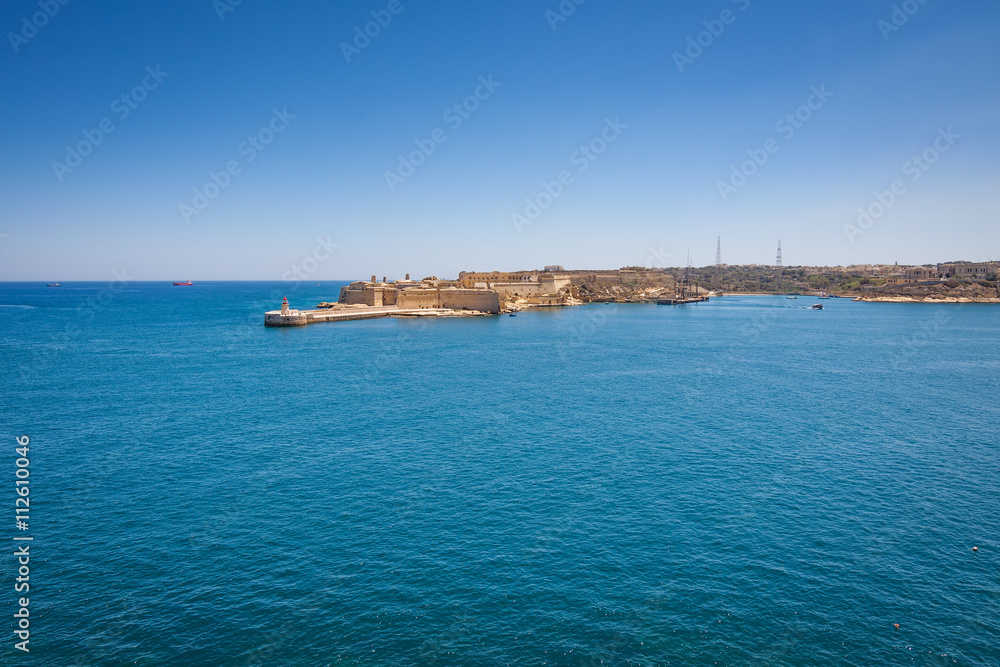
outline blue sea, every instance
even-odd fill
[[[262,316],[285,296],[299,309],[337,298],[340,284],[203,283],[185,287],[148,283],[1,284],[0,349],[3,377],[0,461],[10,510],[1,602],[7,619],[4,665],[999,665],[1000,642],[1000,306],[873,304],[831,298],[816,312],[811,298],[729,296],[691,306],[605,305],[526,311],[515,317],[374,320],[265,330]],[[30,436],[30,521],[25,531],[14,527],[16,436]],[[30,593],[15,593],[14,537],[30,535]],[[30,597],[30,654],[14,649],[18,596]]]

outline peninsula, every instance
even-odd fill
[[[461,272],[456,280],[445,280],[432,276],[418,281],[410,279],[409,274],[402,280],[389,281],[385,276],[380,282],[374,274],[370,280],[353,282],[342,288],[337,302],[322,302],[312,310],[293,310],[284,302],[280,311],[270,311],[265,314],[265,326],[302,326],[310,323],[395,316],[402,317],[426,317],[491,315],[515,312],[524,308],[574,306],[589,302],[654,301],[665,294],[673,295],[677,284],[674,275],[667,270],[630,267],[614,270],[565,271],[562,266],[548,266],[539,271],[491,272]]]
[[[588,303],[684,303],[729,294],[780,294],[846,297],[857,301],[947,303],[1000,303],[1000,287],[997,280],[1000,262],[953,262],[934,265],[910,266],[888,265],[862,265],[823,267],[742,265],[736,266],[721,264],[705,267],[667,268],[625,267],[614,270],[567,270],[556,264],[538,270],[477,272],[464,270],[454,281],[433,276],[411,281],[408,273],[404,279],[392,281],[372,275],[370,280],[356,281],[342,288],[337,301],[320,303],[310,310],[293,310],[285,300],[280,310],[266,312],[264,323],[268,327],[302,326],[312,323],[393,317],[454,317],[493,315],[516,312],[526,308],[573,306]]]

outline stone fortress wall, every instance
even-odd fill
[[[393,306],[405,309],[432,308],[446,308],[499,313],[504,302],[521,300],[533,305],[565,305],[573,302],[582,290],[615,286],[630,286],[638,288],[673,286],[674,277],[662,270],[631,267],[608,271],[564,271],[561,266],[546,266],[547,271],[485,272],[462,271],[457,280],[441,280],[435,277],[414,281],[407,274],[405,279],[390,282],[385,276],[380,282],[374,274],[369,281],[356,281],[341,289],[339,303],[344,305]]]
[[[473,310],[491,313],[500,313],[499,293],[487,290],[454,288],[436,289],[411,288],[402,290],[397,294],[397,306],[407,309],[418,308],[448,308],[456,310]]]
[[[493,290],[463,287],[458,281],[444,281],[433,278],[428,278],[421,281],[411,281],[408,274],[404,280],[390,282],[384,278],[379,283],[373,275],[371,281],[356,281],[341,289],[339,303],[347,305],[394,306],[404,309],[435,308],[448,308],[456,310],[473,310],[491,313],[500,313],[500,294]]]

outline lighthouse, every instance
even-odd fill
[[[289,306],[287,298],[288,297],[284,297],[282,303],[281,310],[281,314],[286,317],[289,313]]]

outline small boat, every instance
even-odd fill
[[[810,309],[819,310],[823,310],[824,308],[823,304],[821,304],[817,303],[810,306]]]
[[[516,317],[517,315],[516,313],[512,312],[513,313],[509,313],[509,317]]]
[[[192,286],[193,282],[189,280],[181,282],[173,282],[172,284],[175,286]]]
[[[62,286],[58,283],[50,283],[52,284],[47,284],[47,287],[58,287]]]
[[[786,299],[797,299],[797,296],[788,295],[787,297],[786,295]]]

